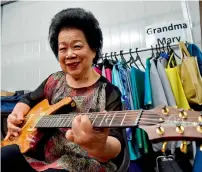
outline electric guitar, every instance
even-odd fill
[[[202,140],[202,114],[196,111],[179,109],[171,107],[162,106],[149,110],[138,110],[118,111],[104,112],[82,113],[89,116],[92,123],[93,127],[110,127],[108,128],[117,127],[125,128],[132,127],[139,127],[143,129],[148,133],[149,139],[153,142],[157,142],[171,140]],[[12,144],[16,144],[19,146],[22,153],[26,152],[37,144],[38,137],[40,134],[39,128],[71,128],[72,121],[77,114],[62,114],[54,115],[54,112],[58,111],[61,107],[68,106],[75,107],[76,105],[70,97],[68,97],[53,105],[49,105],[48,100],[45,99],[32,108],[26,116],[24,121],[22,125],[22,131],[18,137],[11,137],[1,142],[1,146],[4,146]]]

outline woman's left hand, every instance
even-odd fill
[[[105,149],[106,144],[108,136],[109,130],[109,128],[102,128],[98,130],[94,129],[87,115],[77,115],[73,120],[72,125],[72,129],[68,130],[66,133],[66,138],[71,141],[79,145],[85,149],[91,156],[95,156],[96,157],[101,155]]]

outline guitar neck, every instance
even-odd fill
[[[89,118],[94,128],[95,127],[111,127],[109,128],[118,127],[130,127],[137,126],[141,117],[143,110],[138,110],[140,111],[114,111],[110,112],[82,113],[82,115],[88,115]],[[72,122],[75,116],[80,115],[78,114],[61,114],[59,115],[52,115],[46,116],[46,115],[42,117],[41,118],[38,122],[35,127],[38,128],[71,128],[72,124]]]

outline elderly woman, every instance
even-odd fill
[[[26,95],[15,107],[13,111],[8,117],[8,133],[6,139],[10,136],[18,136],[21,130],[19,126],[22,122],[25,116],[31,108],[45,98],[49,100],[50,104],[54,104],[66,97],[70,96],[76,103],[76,107],[75,112],[79,113],[84,112],[106,111],[121,110],[121,94],[118,88],[109,83],[105,78],[101,76],[92,69],[92,64],[97,62],[100,55],[103,41],[102,34],[99,24],[93,14],[82,9],[78,8],[69,8],[62,11],[55,15],[51,23],[49,30],[49,39],[50,45],[54,53],[60,64],[62,71],[51,74],[36,90]],[[6,146],[1,149],[2,169],[3,172],[17,171],[22,172],[42,171],[51,172],[60,172],[64,171],[77,172],[91,172],[106,171],[111,172],[116,171],[122,159],[122,150],[124,143],[122,135],[122,131],[116,128],[112,129],[107,129],[97,130],[93,128],[90,121],[86,115],[79,115],[74,118],[72,125],[72,129],[62,129],[60,128],[52,130],[48,129],[44,131],[45,135],[38,144],[36,149],[25,154],[21,154],[18,147],[15,145]]]

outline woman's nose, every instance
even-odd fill
[[[76,56],[74,52],[70,49],[68,51],[67,49],[66,58],[75,58]]]

